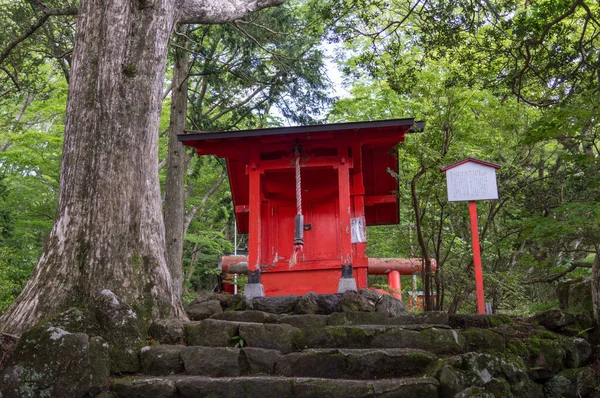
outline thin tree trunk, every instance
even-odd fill
[[[175,60],[173,75],[173,83],[169,133],[168,156],[165,189],[164,216],[166,243],[166,258],[173,281],[173,286],[177,297],[181,300],[183,284],[183,267],[182,263],[184,235],[185,199],[184,194],[185,154],[185,148],[177,139],[177,134],[183,133],[186,126],[187,114],[187,83],[189,59],[189,55],[187,51],[187,41],[184,34],[187,30],[187,25],[180,25],[177,30],[182,34],[176,35]]]
[[[260,8],[281,4],[283,0],[181,0],[177,1],[163,0],[80,0],[79,7],[68,100],[57,216],[38,266],[21,294],[0,319],[0,328],[10,333],[19,334],[42,318],[75,306],[85,308],[99,291],[110,290],[135,310],[139,319],[147,325],[153,317],[185,316],[174,288],[165,258],[165,242],[158,176],[158,130],[169,38],[174,24],[186,20],[193,23],[221,23],[240,18]]]
[[[415,222],[418,241],[421,251],[425,266],[422,274],[424,293],[424,307],[425,311],[433,311],[433,305],[431,291],[432,280],[431,263],[431,258],[429,254],[427,245],[422,231],[421,214],[419,203],[416,190],[416,185],[421,176],[427,171],[423,166],[411,180],[411,195],[413,207],[415,215]]]

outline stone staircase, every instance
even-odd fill
[[[327,315],[315,314],[288,315],[255,310],[214,313],[210,318],[185,324],[186,345],[152,345],[140,349],[141,375],[114,379],[109,390],[120,397],[303,397],[438,397],[438,380],[426,376],[428,369],[437,361],[438,356],[460,353],[465,350],[465,339],[448,326],[448,316],[443,313],[390,316],[386,313],[358,311],[336,312]]]
[[[350,304],[338,306],[339,312],[329,312],[318,306],[311,307],[311,313],[298,314],[298,302],[289,308],[260,307],[267,299],[253,305],[245,303],[233,311],[221,302],[222,312],[211,302],[214,311],[206,311],[200,318],[208,318],[184,324],[184,344],[155,344],[140,348],[141,373],[113,379],[107,392],[102,393],[100,397],[149,397],[153,398],[190,397],[330,397],[334,398],[365,397],[448,397],[555,396],[541,391],[543,386],[530,380],[521,360],[516,365],[509,359],[469,351],[490,352],[507,347],[508,335],[498,330],[498,322],[479,317],[449,319],[447,314],[438,312],[414,314],[387,309],[377,312],[364,306],[364,299],[348,294]],[[485,370],[468,370],[461,364],[481,362]],[[468,328],[468,323],[476,321],[481,329]],[[468,329],[453,329],[450,324]],[[536,367],[544,367],[544,363],[536,363]],[[475,380],[468,379],[475,372]]]

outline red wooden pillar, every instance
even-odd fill
[[[351,221],[350,223],[351,215],[350,188],[348,150],[345,146],[338,149],[339,160],[338,173],[339,207],[339,224],[340,248],[341,250],[340,257],[342,269],[342,280],[338,290],[356,290],[356,284],[353,278],[352,267]],[[347,283],[347,281],[353,281],[354,283]]]
[[[393,296],[401,300],[402,300],[401,291],[401,280],[399,271],[395,270],[391,270],[388,274],[387,276],[388,280],[388,285],[392,291]]]
[[[261,171],[259,168],[259,152],[254,150],[247,171],[249,175],[249,238],[248,264],[249,276],[249,283],[251,283],[250,279],[252,274],[258,276],[260,269],[260,256],[261,252],[260,243],[260,236],[262,231],[261,224],[261,194],[260,190],[261,176]]]
[[[485,308],[484,291],[482,272],[482,267],[480,254],[480,250],[477,218],[476,201],[469,201],[469,206],[471,226],[473,255],[474,261],[474,269],[476,288],[477,308],[478,314],[486,314]]]
[[[365,216],[364,201],[364,193],[365,195],[362,170],[362,149],[360,144],[356,144],[352,146],[353,174],[353,181],[351,193],[353,197],[354,215],[356,218]],[[366,258],[366,242],[362,243],[354,243],[354,254],[356,258]]]

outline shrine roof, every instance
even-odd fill
[[[395,119],[372,121],[325,124],[257,129],[249,130],[205,132],[185,130],[183,134],[178,134],[178,140],[183,142],[190,141],[217,140],[235,139],[251,137],[263,137],[277,135],[305,134],[325,132],[330,133],[345,133],[357,131],[366,132],[386,128],[408,127],[407,132],[414,132],[423,131],[424,127],[424,122],[420,121],[415,122],[413,118],[406,118],[402,119]]]

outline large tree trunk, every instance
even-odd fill
[[[187,114],[187,83],[189,59],[189,53],[185,50],[187,41],[183,34],[187,31],[187,25],[181,25],[178,30],[181,34],[176,37],[175,61],[173,73],[173,83],[169,133],[167,172],[165,186],[165,202],[164,213],[166,244],[166,258],[172,278],[176,296],[181,300],[183,288],[183,266],[182,262],[184,237],[185,200],[184,191],[184,175],[186,164],[184,147],[177,139],[177,134],[182,133],[186,126]]]
[[[160,0],[80,0],[70,82],[57,217],[44,252],[32,277],[19,297],[0,319],[0,328],[10,333],[20,333],[44,317],[73,306],[86,307],[91,297],[104,288],[110,290],[131,306],[143,320],[173,316],[185,316],[175,292],[165,258],[165,242],[157,168],[158,142],[158,128],[169,37],[175,22],[223,23],[267,6],[281,4],[283,0],[182,0],[178,1]]]

